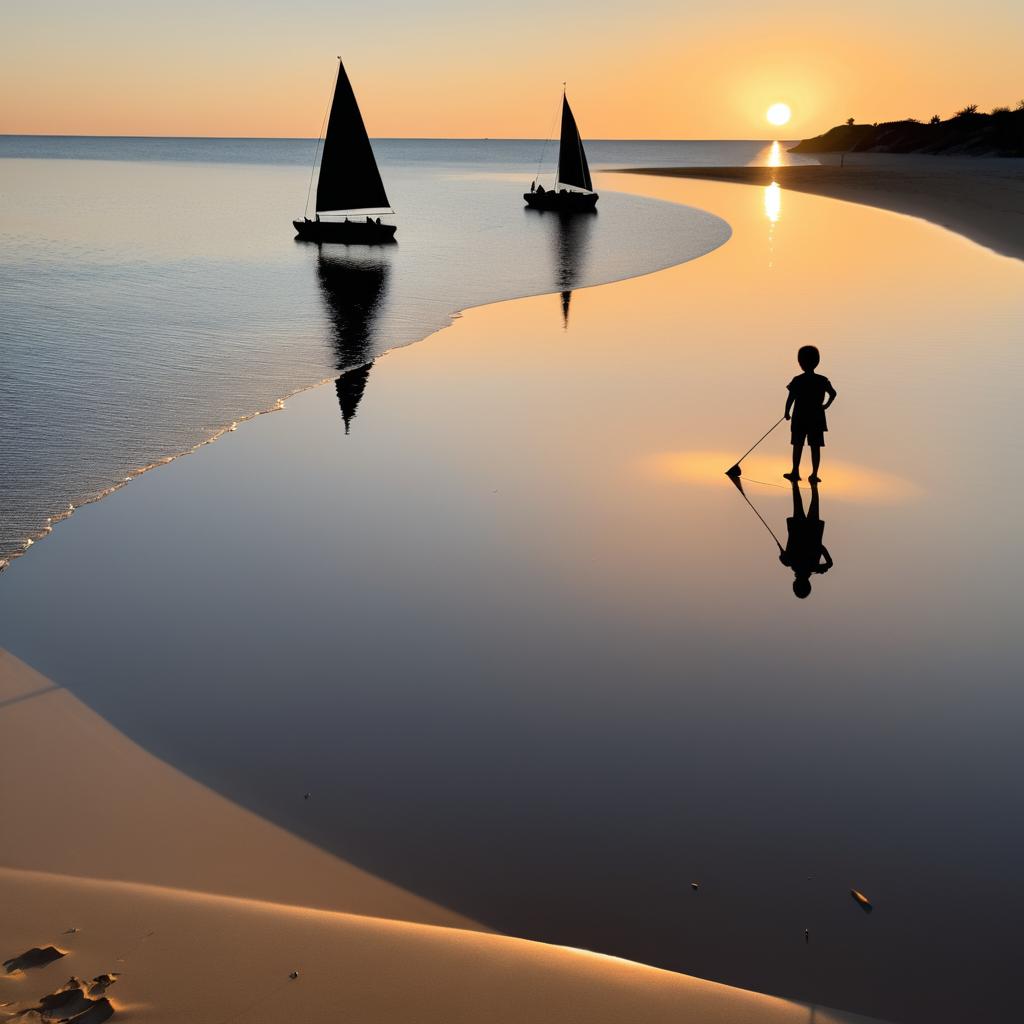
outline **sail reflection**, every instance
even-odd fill
[[[563,326],[567,330],[572,293],[581,280],[592,242],[591,237],[597,214],[597,210],[569,213],[527,210],[529,214],[542,217],[548,231],[554,267],[556,289],[560,292]]]
[[[317,259],[317,275],[328,320],[337,369],[342,372],[335,382],[339,404],[347,435],[364,392],[377,350],[375,330],[386,294],[390,267],[386,261],[376,257],[330,256],[321,251]]]

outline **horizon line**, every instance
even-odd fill
[[[0,138],[109,139],[243,141],[316,141],[320,137],[310,136],[153,135],[141,134],[44,133],[40,132],[0,132]],[[726,137],[704,138],[654,137],[606,137],[595,136],[587,138],[587,142],[707,142],[779,142],[800,141],[795,138],[756,138]],[[542,138],[533,136],[370,136],[371,140],[387,141],[546,141]]]

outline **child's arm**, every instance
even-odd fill
[[[829,396],[822,409],[828,409],[834,401],[837,396],[837,390],[832,386],[830,381],[827,381],[826,394]]]
[[[784,419],[790,420],[791,416],[790,415],[792,407],[794,403],[794,397],[791,390],[788,394],[784,414]]]
[[[826,573],[829,569],[833,567],[833,561],[826,547],[822,544],[821,549],[821,554],[825,560],[824,564],[819,563],[819,564],[815,571],[820,574]]]

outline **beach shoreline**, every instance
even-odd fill
[[[766,187],[774,182],[784,189],[804,192],[917,217],[938,225],[1009,258],[1024,259],[1024,161],[975,158],[915,157],[857,154],[842,158],[838,154],[819,165],[802,165],[727,167],[624,168],[620,173],[710,180]]]
[[[810,1008],[790,1001],[592,953],[489,933],[475,923],[361,871],[245,811],[148,754],[62,688],[0,648],[0,761],[7,778],[15,765],[33,763],[32,784],[8,791],[0,849],[0,950],[5,961],[33,948],[53,947],[62,956],[47,965],[0,973],[0,1022],[18,1017],[71,978],[113,977],[104,995],[118,1020],[142,1011],[153,1023],[213,1019],[333,1021],[342,1007],[360,1020],[386,1022],[529,1021],[556,1024],[575,1014],[609,1024],[625,1019],[667,1023],[688,1014],[710,1023],[801,1024]],[[818,1020],[832,1024],[868,1024],[868,1018],[815,1007]]]
[[[134,804],[105,781],[81,769],[74,756],[58,761],[63,770],[55,772],[54,787],[44,801],[38,795],[43,792],[43,782],[36,780],[37,791],[21,793],[23,803],[31,798],[33,807],[50,809],[42,818],[17,819],[10,831],[10,843],[22,843],[21,852],[2,858],[4,867],[16,867],[0,880],[4,890],[13,894],[8,905],[15,909],[20,930],[16,938],[44,945],[43,940],[54,941],[52,937],[33,930],[42,926],[38,922],[55,921],[67,909],[76,908],[76,913],[100,915],[109,907],[113,925],[126,920],[127,904],[135,903],[132,921],[140,921],[139,913],[151,913],[162,921],[168,915],[186,923],[173,925],[179,955],[168,957],[145,972],[131,973],[151,987],[148,990],[124,988],[129,1007],[142,1002],[153,1004],[147,1013],[158,1019],[182,1019],[181,1001],[189,985],[174,985],[174,977],[195,977],[208,969],[218,949],[230,948],[230,967],[211,973],[203,983],[203,992],[220,1001],[216,1011],[237,1012],[238,1001],[231,1002],[243,986],[254,986],[253,993],[265,984],[276,1000],[288,987],[258,972],[253,976],[245,963],[270,970],[267,950],[270,947],[263,924],[249,926],[250,910],[271,915],[267,918],[271,932],[285,928],[311,955],[301,963],[272,965],[285,972],[293,968],[300,969],[301,981],[307,980],[311,969],[322,978],[315,990],[311,984],[302,990],[315,998],[301,1004],[302,1019],[317,1020],[337,1011],[338,1000],[329,987],[337,962],[357,959],[359,949],[381,942],[387,951],[367,965],[368,989],[377,986],[376,992],[364,993],[352,1004],[343,1004],[367,1020],[479,1020],[481,1004],[489,1019],[503,1020],[497,1005],[508,1006],[509,1020],[563,1020],[570,1012],[585,1013],[589,1020],[621,1020],[627,1018],[656,1021],[698,1014],[703,1021],[728,1020],[778,1023],[807,1020],[808,1009],[803,1005],[716,984],[714,991],[721,1001],[702,1004],[699,990],[703,983],[683,974],[672,974],[624,960],[548,946],[540,942],[492,936],[481,938],[472,930],[480,926],[425,899],[410,909],[395,895],[404,891],[364,871],[348,889],[329,874],[352,866],[333,857],[330,870],[306,879],[306,894],[299,894],[288,887],[297,879],[304,880],[311,848],[317,855],[323,851],[306,844],[306,854],[286,848],[294,837],[297,845],[303,842],[289,832],[281,832],[281,853],[269,870],[256,869],[247,888],[230,882],[236,862],[250,867],[247,850],[259,842],[252,840],[233,847],[226,839],[222,853],[199,856],[191,863],[183,857],[173,858],[175,875],[154,874],[153,850],[108,843],[111,831],[98,826],[90,816],[96,794],[116,792],[118,798],[102,809],[123,826]],[[6,748],[9,755],[24,764],[44,742],[72,755],[82,735],[93,735],[93,726],[83,728],[82,710],[93,716],[110,732],[117,731],[104,720],[81,705],[69,718],[69,728],[57,730],[53,714],[44,714],[34,727],[9,715],[0,724],[13,731],[0,735],[10,740]],[[98,855],[111,847],[117,855],[118,864],[102,864],[98,859],[80,866],[64,859],[62,847],[36,845],[45,828],[59,811],[62,800],[86,811],[86,818],[69,818],[68,828],[93,831],[93,851]],[[197,468],[218,460],[223,468],[233,459],[230,446],[272,431],[277,436],[288,433],[288,425],[315,405],[332,404],[323,402],[330,389],[313,388],[321,394],[299,396],[286,418],[263,417],[248,423],[224,444],[205,446],[195,460],[182,460]],[[49,692],[58,688],[44,678],[22,674],[31,670],[16,667],[12,670],[23,681],[10,693],[10,707],[20,712],[45,710],[44,702],[62,702],[65,694]],[[402,365],[419,367],[418,372],[406,371],[414,389],[390,411],[393,416],[432,378],[426,364],[434,361],[426,350],[435,346],[411,346],[403,357],[396,350],[386,362],[389,372],[400,377]],[[468,323],[497,327],[498,306],[531,310],[542,305],[538,299],[520,300],[520,305],[497,303],[472,311],[439,347],[451,349],[470,330]],[[414,933],[392,928],[389,923],[416,920],[443,928],[429,932],[430,941],[422,944],[422,954],[412,955],[404,940]],[[110,969],[110,954],[118,951],[119,935],[107,934],[88,950],[90,969]],[[555,994],[543,1000],[531,1000],[524,994],[537,983],[524,965],[540,964],[545,977],[554,977]],[[631,981],[619,994],[609,994],[609,964],[626,964]],[[335,918],[300,922],[301,913],[289,917],[294,907],[305,908],[310,918],[324,909],[350,916],[344,922]],[[192,931],[208,931],[217,941],[188,952],[187,937]],[[408,1004],[397,1005],[382,999],[381,992],[388,982],[407,994]],[[166,806],[179,802],[191,808],[199,798],[194,794],[182,796],[167,789]],[[838,1021],[865,1019],[815,1008],[816,1020]],[[68,532],[79,534],[99,519],[94,507],[81,523],[69,523]],[[153,493],[164,474],[149,475],[131,490]],[[629,291],[654,299],[656,274],[648,277],[646,286],[638,283]],[[72,968],[60,962],[47,969],[47,978],[59,983]],[[214,481],[230,479],[228,472],[215,473],[205,478],[202,489],[215,486]],[[110,505],[119,509],[136,501],[129,493],[114,498]],[[135,778],[135,764],[124,760],[118,778]],[[424,975],[441,979],[424,1000]],[[439,387],[432,392],[449,402],[465,388],[455,387],[449,395]],[[412,474],[402,473],[389,457],[380,463],[391,466],[393,476],[411,478]],[[470,351],[464,351],[456,365],[464,373],[470,361]],[[454,953],[458,967],[447,966],[441,947]],[[336,508],[336,502],[325,500],[308,502],[311,507]],[[166,797],[158,796],[150,807],[158,817]],[[281,578],[274,572],[261,567],[260,581]],[[452,992],[469,1010],[454,1009],[448,997]],[[514,346],[505,338],[506,352],[517,352],[523,346],[519,339]],[[574,318],[586,315],[586,301],[574,307]],[[424,409],[419,422],[425,428],[431,421],[429,409]],[[220,806],[225,815],[238,806],[226,799]],[[231,522],[231,516],[211,516],[208,523]],[[183,465],[168,468],[168,477],[181,476]],[[749,231],[747,244],[758,259],[761,257]],[[280,1015],[283,1007],[268,1004],[266,1013]],[[652,313],[648,302],[634,302],[633,307]],[[189,825],[174,829],[174,836],[188,835]],[[69,794],[67,778],[83,788]],[[597,303],[603,288],[592,289],[591,301]],[[100,742],[95,747],[109,753],[112,743]],[[150,925],[141,920],[138,934],[147,934]],[[145,830],[135,830],[133,841],[142,842]],[[396,962],[410,964],[409,974],[394,966]],[[357,910],[345,901],[352,897],[361,901]],[[18,577],[31,570],[28,564],[18,567]],[[251,816],[256,823],[269,825],[272,820]],[[710,276],[712,261],[706,261],[703,276]],[[385,932],[397,939],[384,944],[381,937]],[[163,585],[173,588],[173,580],[161,575]],[[512,465],[498,465],[498,472],[507,474]],[[839,482],[834,473],[830,481],[834,493]],[[148,522],[148,515],[135,515],[136,522]],[[222,917],[226,930],[220,930],[215,918]],[[494,342],[495,335],[484,329],[483,336]],[[398,903],[380,903],[382,894]],[[666,314],[675,323],[675,306]],[[315,804],[322,798],[320,793],[310,795]],[[182,865],[192,868],[192,877],[182,870]],[[83,929],[82,942],[92,942]],[[402,898],[420,899],[405,891]],[[402,502],[391,502],[394,509],[402,508]],[[0,658],[0,676],[4,671],[4,659]],[[51,562],[48,551],[38,553]],[[5,956],[21,951],[12,947]],[[301,808],[302,793],[295,794]],[[539,365],[537,357],[531,360],[531,366]],[[322,894],[331,894],[329,905]],[[728,247],[716,259],[725,258]],[[503,495],[508,483],[501,481]],[[301,1011],[296,1004],[289,1012]],[[41,907],[46,913],[34,916]],[[119,544],[131,541],[123,536]],[[46,878],[32,872],[46,872]],[[493,499],[498,507],[503,499]],[[534,381],[532,368],[528,379]],[[207,814],[206,820],[219,816]]]
[[[308,372],[278,371],[277,384],[239,402],[237,394],[219,396],[217,405],[178,434],[177,412],[168,418],[175,428],[146,437],[147,422],[157,416],[150,408],[119,437],[119,452],[132,452],[126,458],[110,457],[102,472],[67,487],[52,487],[44,503],[32,508],[0,506],[0,573],[82,507],[100,501],[141,476],[212,443],[253,418],[280,411],[288,401],[313,388],[332,383],[339,375],[408,345],[420,343],[446,329],[469,310],[509,300],[559,291],[558,272],[549,275],[540,261],[534,274],[494,275],[484,286],[479,279],[448,281],[427,299],[396,284],[411,255],[432,267],[441,261],[429,257],[430,248],[409,237],[407,228],[402,246],[385,255],[372,248],[356,257],[340,247],[327,246],[325,259],[316,261],[314,292],[306,308],[285,318],[298,322],[312,310],[313,318],[326,306],[327,321],[341,324],[336,338],[342,343],[335,360],[295,350],[295,364],[311,366]],[[701,256],[727,242],[730,229],[721,219],[702,211],[630,194],[631,218],[643,213],[661,222],[676,218],[676,231],[663,237],[664,246],[641,250],[624,245],[630,225],[624,220],[617,231],[609,214],[602,219],[603,248],[588,238],[588,260],[572,272],[574,286],[605,284],[652,272]],[[365,259],[362,292],[354,298],[331,285],[351,265]],[[482,246],[471,235],[460,240],[461,252],[447,262],[477,264],[490,245]],[[290,257],[313,252],[307,244],[291,240],[287,230],[277,239],[260,243]],[[519,211],[519,199],[513,194],[514,225],[551,231],[552,219]],[[4,439],[15,453],[10,464],[11,494],[26,490],[15,475],[19,436],[13,429]],[[368,309],[382,314],[378,332],[360,331],[360,318]],[[122,354],[146,378],[145,345]],[[198,383],[232,373],[228,362],[210,379],[204,364],[194,373]],[[250,347],[259,340],[260,332],[247,322],[240,328]],[[242,373],[242,381],[268,379],[270,367],[263,365],[259,374]],[[84,434],[100,429],[87,417],[74,424]],[[556,232],[535,239],[543,245],[562,243]],[[94,465],[95,451],[70,466]],[[256,347],[250,352],[256,363],[269,358]],[[218,339],[212,338],[202,357],[218,350]],[[19,407],[12,401],[4,411],[14,418]],[[76,396],[73,383],[66,404],[74,408]],[[220,347],[228,359],[235,348],[233,344]],[[328,326],[325,351],[335,342]],[[290,264],[275,272],[285,279]],[[42,462],[38,474],[45,477],[49,468]],[[195,382],[182,381],[179,392]],[[0,460],[8,453],[0,444]],[[334,262],[341,265],[332,278]],[[188,410],[195,398],[181,406]]]

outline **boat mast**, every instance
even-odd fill
[[[538,162],[538,166],[537,171],[534,177],[534,184],[537,184],[541,176],[544,161],[547,147],[550,142],[553,135],[555,124],[557,123],[560,109],[556,107],[546,136],[543,144],[540,158]],[[557,180],[557,163],[556,165],[555,177]]]
[[[341,56],[337,55],[338,66],[336,73],[335,82],[330,92],[328,101],[317,140],[307,193],[307,198],[304,210],[304,216],[308,219],[309,206],[314,176],[316,171],[317,161],[328,117],[330,113],[341,67]]]
[[[557,194],[559,184],[558,177],[561,166],[561,149],[564,142],[561,131],[560,129],[559,152],[559,158],[556,167],[554,189]],[[563,80],[563,99],[562,106],[564,107],[566,100],[566,89],[567,83]]]

